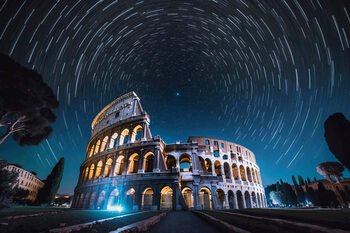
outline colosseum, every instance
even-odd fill
[[[93,120],[91,138],[87,146],[86,157],[80,168],[80,176],[76,187],[72,206],[76,208],[108,209],[119,208],[134,210],[158,210],[171,209],[175,210],[186,209],[225,209],[258,208],[266,207],[266,200],[258,166],[253,153],[248,149],[238,144],[218,139],[203,137],[189,137],[187,143],[181,143],[167,144],[158,136],[153,137],[150,129],[150,116],[143,110],[139,98],[133,91],[118,98],[105,107]]]

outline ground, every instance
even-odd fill
[[[336,229],[346,232],[350,232],[350,209],[312,209],[308,210],[302,209],[246,209],[240,210],[201,211],[212,216],[249,232],[332,232]],[[30,208],[13,208],[0,210],[0,232],[6,233],[13,232],[21,232],[25,233],[40,232],[47,232],[51,229],[89,222],[114,217],[118,217],[92,226],[94,227],[88,229],[80,230],[79,233],[86,232],[109,232],[126,225],[146,219],[159,214],[159,211],[138,212],[134,213],[97,210],[84,210],[57,208]],[[220,232],[216,226],[213,226],[207,221],[190,211],[171,211],[158,223],[149,230],[149,233],[157,232],[182,233],[201,233],[199,232],[211,233]],[[318,231],[309,227],[319,227]]]

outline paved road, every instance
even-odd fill
[[[189,211],[170,211],[165,217],[161,219],[161,221],[152,227],[148,233],[220,233],[220,231],[215,230],[215,228],[205,221],[196,215]]]

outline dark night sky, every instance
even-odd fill
[[[122,0],[110,1],[54,0],[46,1],[0,0],[0,50],[25,66],[37,70],[58,96],[60,107],[56,110],[57,118],[52,136],[39,146],[20,147],[10,138],[0,145],[0,157],[22,165],[25,169],[37,171],[39,178],[45,179],[59,157],[65,156],[65,170],[60,193],[72,193],[77,181],[80,165],[84,159],[86,146],[90,136],[90,126],[94,116],[107,104],[124,93],[134,90],[141,99],[144,108],[151,116],[151,128],[153,135],[159,135],[168,143],[187,140],[188,136],[209,136],[236,142],[249,148],[254,152],[261,170],[264,186],[281,178],[291,182],[291,175],[318,176],[315,167],[321,162],[336,159],[329,151],[323,136],[323,123],[329,115],[335,112],[342,112],[350,119],[350,44],[350,1],[334,0],[210,0],[179,1],[149,0],[142,1]]]

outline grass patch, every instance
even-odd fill
[[[283,227],[275,224],[270,221],[264,220],[253,219],[244,217],[231,215],[223,212],[205,211],[201,211],[203,212],[228,223],[235,226],[246,230],[255,233],[267,232],[272,233],[281,233],[279,232],[288,233],[296,233],[295,229],[291,229],[287,227]]]
[[[258,216],[271,217],[300,222],[313,224],[333,228],[337,228],[346,230],[350,230],[350,209],[244,209],[242,210],[226,210],[224,211],[246,214]]]
[[[71,232],[78,233],[83,233],[96,232],[100,233],[109,232],[116,230],[121,227],[140,221],[144,220],[148,218],[152,217],[161,213],[160,211],[151,211],[153,212],[148,212],[130,216],[127,216],[122,218],[106,221],[101,223],[95,224],[90,228],[83,229],[79,231],[73,231]]]
[[[79,224],[88,222],[117,216],[127,214],[127,212],[123,212],[121,213],[113,211],[95,210],[84,210],[68,209],[62,213],[50,214],[40,216],[26,217],[18,219],[9,220],[7,226],[3,225],[0,225],[0,232],[4,233],[21,232],[35,233],[38,232],[45,232],[50,229]]]

